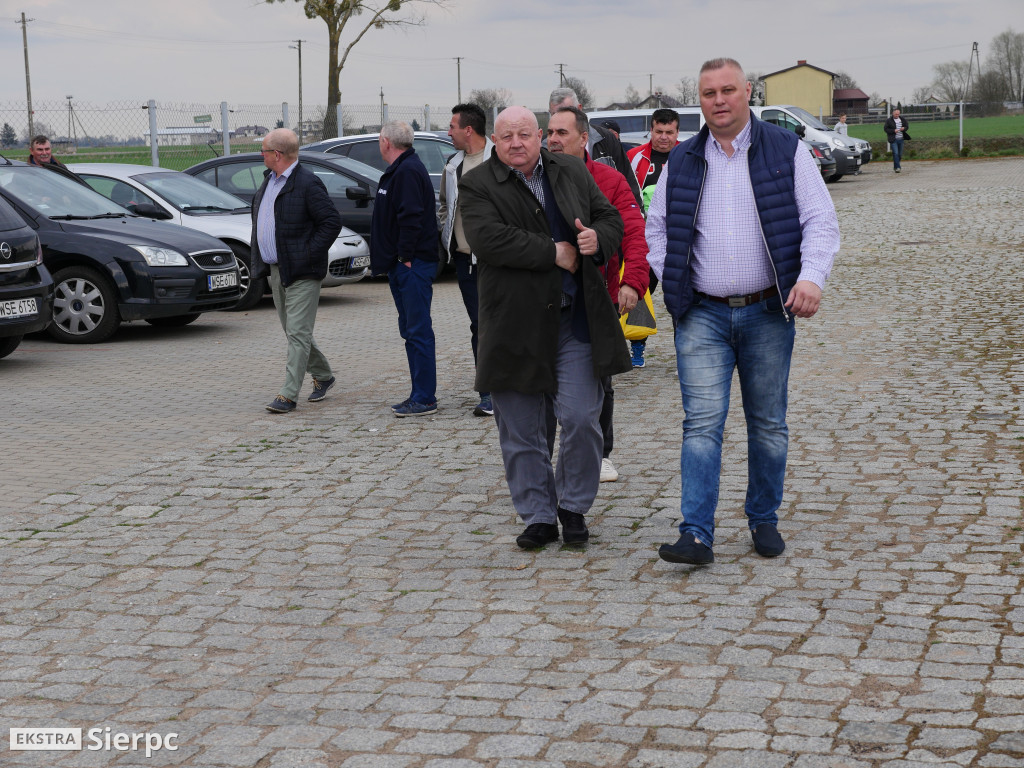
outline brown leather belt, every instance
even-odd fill
[[[745,307],[761,301],[777,294],[776,286],[774,285],[760,291],[745,295],[737,296],[722,297],[714,296],[700,292],[696,292],[700,297],[717,302],[727,304],[732,308],[736,308]]]

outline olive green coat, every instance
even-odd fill
[[[511,390],[526,393],[553,393],[558,389],[555,366],[561,316],[561,271],[555,264],[556,249],[544,209],[525,184],[493,153],[488,160],[462,177],[459,186],[459,201],[466,237],[478,261],[479,312],[476,387],[478,391]],[[596,262],[603,265],[620,245],[624,227],[619,213],[598,188],[581,159],[541,149],[541,157],[558,209],[571,228],[576,218],[598,234],[599,254],[579,259],[595,375],[602,377],[631,370],[631,361],[616,312]]]

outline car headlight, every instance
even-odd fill
[[[837,148],[841,149],[845,147],[845,143],[840,138],[836,137],[832,139],[832,144]]]
[[[177,266],[188,266],[188,259],[181,253],[171,249],[153,246],[133,245],[132,247],[144,257],[148,265],[156,267]]]

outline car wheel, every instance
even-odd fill
[[[843,179],[844,174],[836,174],[828,179],[827,178],[827,183],[833,183],[838,182],[842,177]]]
[[[242,311],[250,309],[260,301],[265,292],[266,286],[266,278],[252,279],[251,252],[249,248],[235,244],[229,244],[234,255],[239,272],[240,287],[241,293],[238,302],[232,307],[230,311]]]
[[[60,270],[54,275],[55,293],[53,308],[53,322],[47,329],[47,333],[56,340],[63,343],[95,343],[105,340],[114,333],[120,323],[115,291],[110,281],[97,271],[88,267],[74,266]]]
[[[4,338],[0,338],[0,360],[13,352],[19,345],[23,338],[23,336],[18,335]]]
[[[200,313],[191,313],[182,315],[175,316],[146,319],[146,322],[155,327],[183,327],[195,321],[200,317]]]

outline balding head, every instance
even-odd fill
[[[495,122],[495,131],[492,137],[498,157],[505,164],[520,171],[529,178],[539,161],[541,145],[541,133],[535,114],[525,107],[515,106],[503,110],[498,116]]]
[[[299,141],[295,132],[287,128],[277,128],[270,131],[263,140],[263,148],[269,150],[277,150],[283,155],[293,160],[298,156]]]

